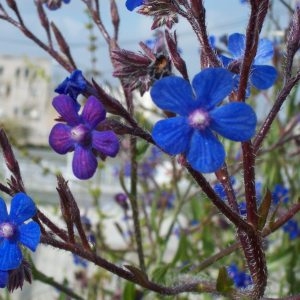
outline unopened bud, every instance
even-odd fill
[[[296,4],[295,10],[292,18],[291,23],[289,30],[287,41],[287,45],[288,51],[290,51],[294,54],[300,47],[300,1],[297,1]]]
[[[165,33],[166,41],[168,46],[172,61],[177,70],[182,74],[183,78],[188,79],[188,75],[186,66],[185,62],[180,55],[177,44],[176,33],[174,33],[173,37],[166,29]]]

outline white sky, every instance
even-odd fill
[[[80,0],[73,0],[67,5],[63,4],[61,9],[56,11],[49,11],[49,19],[53,20],[64,34],[67,40],[72,47],[72,52],[78,64],[79,68],[83,70],[91,65],[89,61],[90,55],[86,49],[88,38],[88,32],[84,27],[88,19],[84,12],[84,6]],[[249,12],[249,6],[241,4],[239,0],[206,0],[207,19],[207,23],[209,34],[220,36],[224,34],[230,34],[234,32],[244,33]],[[152,33],[150,29],[152,23],[151,19],[133,12],[127,11],[125,7],[125,0],[117,0],[121,19],[120,34],[120,44],[122,48],[133,50],[140,50],[137,43],[152,37]],[[8,54],[22,56],[47,56],[47,55],[8,23],[0,20],[0,54]],[[199,72],[198,43],[190,27],[182,18],[180,22],[176,27],[179,42],[179,46],[182,50],[184,59],[186,60],[188,69],[191,76]],[[35,14],[35,8],[31,1],[27,0],[19,0],[20,10],[28,27],[46,41],[46,37]],[[105,79],[110,81],[112,69],[107,56],[107,51],[103,39],[99,36],[98,43],[99,47],[97,53],[98,63],[98,67],[102,72]],[[111,30],[111,26],[108,0],[100,0],[102,15],[105,25]],[[283,6],[278,3],[278,7],[275,18],[279,21],[285,19],[283,13],[287,11]],[[0,3],[4,5],[5,1],[0,0]]]

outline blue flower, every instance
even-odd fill
[[[36,208],[34,203],[30,197],[23,193],[17,193],[13,198],[11,202],[10,214],[8,214],[5,202],[0,197],[0,270],[5,271],[18,268],[22,261],[22,253],[19,245],[22,244],[30,249],[30,250],[35,251],[40,239],[40,228],[38,224],[33,221],[27,223],[23,223],[33,217],[36,213]]]
[[[77,106],[77,110],[81,109],[79,104],[76,100],[79,94],[85,91],[87,86],[87,83],[85,79],[82,74],[82,71],[78,70],[74,70],[71,74],[69,78],[68,76],[55,90],[55,92],[59,94],[68,95],[76,102]]]
[[[163,208],[172,209],[174,206],[175,196],[172,192],[166,191],[162,191],[157,200],[157,207],[159,208]]]
[[[88,266],[88,261],[81,257],[73,253],[72,252],[73,260],[74,264],[80,266],[84,267],[82,268],[87,268]]]
[[[128,10],[132,11],[136,8],[144,4],[144,0],[127,0],[126,2],[126,6]]]
[[[253,62],[249,79],[251,85],[252,85],[258,89],[268,89],[274,84],[277,77],[277,71],[273,66],[265,65],[266,62],[270,60],[273,56],[273,46],[272,42],[266,39],[260,39],[258,45],[257,53]],[[231,54],[233,58],[229,58],[225,56],[221,55],[220,57],[225,67],[226,67],[235,74],[239,74],[240,72],[241,63],[245,54],[245,35],[237,33],[231,34],[228,39],[228,49]],[[239,80],[239,75],[237,75],[236,79]]]
[[[239,203],[238,206],[240,215],[245,216],[246,216],[247,212],[246,202],[244,201],[243,201]]]
[[[1,271],[0,269],[0,288],[2,288],[6,287],[6,286],[8,282],[8,278],[9,276],[7,271]]]
[[[76,177],[80,179],[86,179],[91,178],[94,174],[98,165],[95,152],[107,156],[115,157],[119,150],[119,142],[117,137],[113,131],[100,131],[96,130],[97,126],[106,118],[106,112],[103,106],[99,100],[92,95],[88,98],[81,115],[78,114],[75,103],[74,103],[73,99],[65,95],[61,95],[54,98],[52,104],[67,124],[61,123],[56,124],[50,132],[49,141],[50,146],[59,154],[65,154],[68,152],[74,151],[72,166],[73,172]]]
[[[237,266],[235,264],[231,264],[227,269],[229,277],[233,280],[234,284],[237,288],[245,288],[251,284],[252,284],[252,280],[251,276],[244,272],[239,270]]]
[[[277,204],[282,202],[286,204],[289,200],[289,190],[287,188],[280,184],[276,184],[272,192],[273,204],[277,205]]]
[[[209,43],[212,48],[216,48],[216,36],[212,35],[210,35],[209,38]]]
[[[46,5],[48,9],[52,10],[56,10],[60,8],[62,3],[62,2],[66,4],[69,4],[71,0],[43,0],[43,1]]]
[[[256,123],[256,115],[252,108],[248,105],[242,102],[232,102],[225,105],[219,106],[220,102],[233,90],[234,81],[230,72],[221,68],[208,68],[196,75],[192,84],[195,92],[195,96],[191,86],[186,80],[176,76],[169,76],[155,82],[151,90],[151,96],[155,104],[162,109],[168,111],[178,114],[178,116],[158,121],[155,125],[152,132],[153,138],[158,146],[171,155],[174,155],[182,153],[186,156],[187,160],[195,170],[206,173],[213,172],[219,169],[225,161],[225,151],[223,146],[214,133],[215,132],[225,137],[234,141],[247,141],[252,137],[255,131]]]
[[[220,183],[216,183],[213,187],[214,190],[217,195],[223,200],[225,200],[227,197],[225,190],[222,184]]]
[[[216,193],[222,200],[226,200],[227,198],[226,192],[222,184],[218,182],[219,183],[216,183],[213,187],[213,188]],[[234,177],[230,177],[230,181],[232,186],[234,185],[236,181]]]
[[[282,227],[285,233],[289,234],[290,241],[291,240],[293,240],[300,236],[300,231],[298,226],[298,222],[295,220],[291,219],[285,223]]]

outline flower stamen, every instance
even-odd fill
[[[203,130],[209,126],[210,122],[210,118],[208,112],[202,109],[197,109],[190,114],[188,118],[189,123],[193,128]]]
[[[14,236],[15,232],[15,228],[16,229],[14,225],[10,223],[3,223],[1,224],[0,225],[0,237],[6,238],[10,238]]]

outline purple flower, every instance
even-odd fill
[[[30,197],[23,193],[17,193],[13,198],[11,202],[10,214],[8,214],[5,202],[0,197],[0,270],[3,271],[11,270],[19,267],[22,261],[22,253],[20,247],[21,244],[29,248],[30,250],[35,251],[40,240],[40,228],[38,224],[33,221],[27,223],[23,223],[33,217],[36,213],[36,208],[34,203]]]
[[[117,193],[114,198],[117,203],[125,210],[128,210],[129,208],[129,207],[127,199],[127,195],[124,193]]]
[[[266,39],[260,39],[258,45],[257,52],[251,68],[250,76],[249,80],[251,85],[252,85],[258,89],[267,89],[271,87],[274,83],[277,77],[277,73],[276,69],[272,66],[267,65],[263,65],[273,57],[273,46],[272,42]],[[225,56],[221,55],[220,57],[225,67],[229,70],[236,74],[240,74],[241,63],[245,54],[245,35],[237,33],[231,34],[228,39],[228,49],[231,54],[233,58],[229,58]],[[239,75],[235,78],[239,81]]]
[[[87,87],[87,83],[80,70],[75,70],[71,73],[70,77],[67,77],[55,90],[56,93],[65,95],[69,95],[77,104],[77,110],[81,109],[79,104],[78,104],[76,100],[79,94],[85,91],[86,87]]]
[[[0,269],[0,288],[2,288],[6,287],[6,286],[8,282],[8,272],[6,271],[1,271]]]
[[[290,241],[291,240],[293,240],[300,236],[300,231],[298,226],[298,222],[295,220],[291,219],[285,223],[282,227],[285,233],[289,234]]]
[[[227,269],[229,277],[233,280],[234,284],[237,288],[245,288],[249,285],[253,283],[252,282],[251,276],[244,272],[239,270],[237,266],[235,264],[231,264]]]
[[[127,0],[125,6],[126,4],[127,9],[131,11],[132,11],[136,8],[144,4],[144,0]]]
[[[155,104],[162,109],[168,111],[178,114],[178,116],[159,121],[155,125],[152,132],[153,138],[159,147],[171,155],[183,153],[188,161],[195,170],[206,173],[213,172],[219,169],[225,161],[225,151],[223,146],[214,133],[214,132],[234,141],[245,141],[250,139],[254,135],[256,124],[256,115],[252,108],[248,105],[242,102],[232,102],[225,105],[219,106],[220,102],[233,90],[234,82],[232,73],[222,68],[208,68],[196,75],[192,83],[195,92],[195,96],[191,85],[185,80],[176,76],[170,76],[162,79],[156,82],[151,90],[151,96]]]
[[[99,153],[106,156],[115,157],[119,150],[119,142],[117,137],[113,131],[100,131],[96,130],[97,126],[106,118],[106,112],[103,106],[99,100],[92,95],[88,98],[81,115],[77,113],[76,105],[71,97],[65,95],[61,95],[54,98],[52,103],[54,107],[66,123],[57,123],[52,129],[49,138],[49,144],[58,154],[65,154],[68,152],[74,151],[72,166],[74,175],[80,179],[87,179],[92,177],[96,170],[97,164],[96,154]]]

